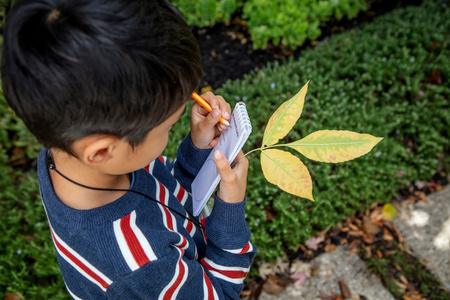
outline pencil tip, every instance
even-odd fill
[[[222,123],[228,126],[230,126],[230,124],[227,120],[223,120],[223,122]]]

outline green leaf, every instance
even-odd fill
[[[278,142],[281,138],[285,137],[296,123],[300,116],[302,112],[309,81],[302,87],[302,88],[298,93],[289,100],[283,103],[274,113],[271,117],[268,122],[264,133],[263,142],[262,146],[269,146],[274,144]]]
[[[276,149],[268,149],[262,150],[261,157],[261,165],[265,178],[270,182],[276,185],[283,190],[294,195],[314,201],[312,193],[312,180],[309,172],[305,165],[301,162],[299,158],[288,152]]]
[[[323,162],[334,163],[342,162],[352,160],[367,153],[378,143],[383,139],[367,134],[362,134],[350,131],[332,130],[321,130],[313,133],[298,141],[283,145],[294,149],[310,159]]]

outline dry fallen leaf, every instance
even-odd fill
[[[406,291],[407,287],[407,285],[402,283],[398,281],[393,278],[391,278],[392,282],[394,282],[394,284],[398,286],[401,290]]]
[[[363,230],[367,233],[376,235],[380,230],[380,228],[373,222],[372,221],[369,216],[364,216],[363,219]]]
[[[269,274],[266,280],[263,285],[262,289],[267,293],[269,294],[276,295],[281,293],[285,290],[286,286],[294,282],[290,279],[288,275],[278,276],[271,274]]]
[[[324,241],[324,237],[313,237],[309,239],[305,242],[305,244],[308,248],[312,250],[316,250],[318,249],[318,245]]]
[[[362,240],[367,244],[373,244],[375,241],[375,235],[372,233],[364,233],[362,237]]]
[[[338,282],[340,289],[342,295],[344,299],[347,299],[352,297],[352,295],[349,288],[343,280],[339,280]]]
[[[334,252],[336,249],[336,245],[334,244],[327,244],[324,249],[325,251],[325,252],[329,253],[330,252]]]

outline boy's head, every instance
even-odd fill
[[[107,134],[126,139],[133,146],[140,144],[150,130],[163,122],[183,105],[198,86],[201,76],[201,59],[197,42],[179,13],[172,5],[163,0],[42,0],[38,1],[17,1],[7,18],[4,33],[1,70],[3,91],[9,104],[39,141],[49,148],[57,148],[74,155],[71,145],[79,139],[96,134]]]

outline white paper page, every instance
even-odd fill
[[[251,132],[251,126],[244,104],[240,102],[238,103],[233,111],[230,121],[230,127],[222,133],[219,138],[218,143],[211,152],[196,177],[192,184],[193,213],[196,217],[200,213],[204,206],[211,196],[220,181],[220,176],[214,163],[213,154],[216,150],[222,151],[230,163],[234,161],[235,158],[247,140]]]

